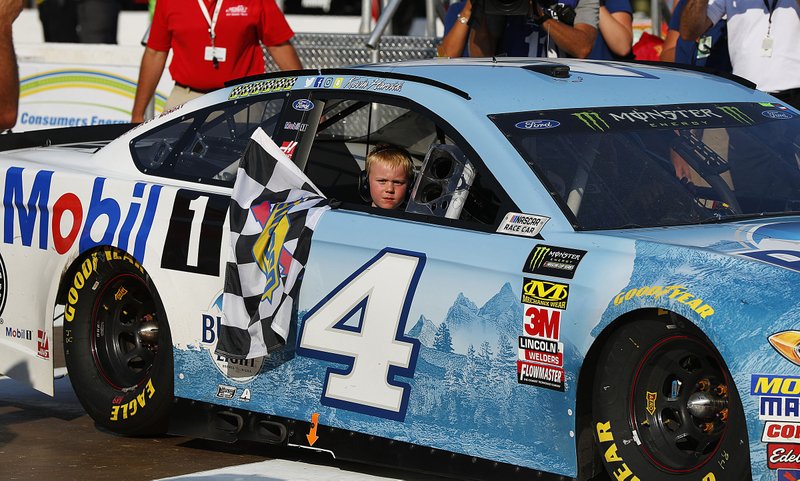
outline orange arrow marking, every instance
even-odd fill
[[[318,413],[312,413],[312,425],[309,432],[306,437],[307,437],[310,446],[313,446],[315,442],[319,439],[317,435],[317,431],[319,415]]]

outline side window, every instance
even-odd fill
[[[283,105],[283,98],[228,103],[195,112],[146,133],[130,142],[134,161],[138,168],[147,174],[219,185],[233,185],[239,160],[253,132],[260,126],[270,135],[274,133]]]
[[[305,170],[311,181],[326,195],[344,202],[367,206],[371,204],[368,188],[364,185],[365,177],[364,171],[367,155],[374,146],[382,144],[396,145],[408,151],[414,164],[415,176],[409,186],[408,198],[402,207],[406,212],[492,225],[497,222],[503,193],[499,186],[483,165],[468,158],[442,125],[426,112],[400,106],[355,99],[330,99],[325,101],[314,140],[309,153]]]

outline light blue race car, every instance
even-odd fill
[[[99,425],[124,435],[170,432],[231,442],[242,439],[328,452],[334,456],[469,479],[788,480],[800,478],[800,112],[740,81],[666,67],[556,59],[439,59],[428,61],[273,74],[233,84],[123,133],[111,127],[12,135],[0,140],[3,211],[0,371],[52,393],[53,360],[62,335],[66,366],[80,401]],[[309,224],[297,224],[295,196],[242,205],[236,192],[277,191],[279,157],[325,206]],[[414,174],[398,181],[366,173],[366,159],[377,148],[405,152]],[[374,185],[391,182],[395,209],[381,209]],[[262,306],[278,297],[283,304],[265,315]],[[256,247],[241,249],[238,241],[251,234]]]

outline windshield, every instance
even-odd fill
[[[551,111],[536,111],[490,116],[560,203],[579,229],[607,229],[689,224],[721,221],[755,216],[800,213],[800,122],[798,116],[781,105],[766,103],[733,103],[660,106],[640,106]]]

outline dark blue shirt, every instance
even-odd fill
[[[465,5],[465,1],[459,1],[459,2],[450,4],[448,8],[443,22],[444,26],[444,36],[446,36],[456,23],[458,15],[461,13]],[[462,57],[469,57],[469,36],[472,32],[468,32],[464,48],[462,52]]]
[[[599,28],[594,45],[588,57],[589,59],[606,60],[611,60],[620,58],[611,51],[606,42]],[[630,0],[606,0],[605,6],[609,13],[626,12],[632,15],[632,9]]]
[[[682,40],[679,36],[675,49],[675,63],[679,63],[698,66],[703,66],[729,72],[732,71],[727,46],[726,24],[724,20],[720,20],[702,35],[698,42]],[[670,30],[680,31],[680,19],[686,0],[679,0],[673,12],[668,25]]]
[[[501,51],[511,57],[547,57],[546,51],[548,47],[557,47],[552,39],[548,40],[546,34],[542,32],[539,26],[526,16],[507,16],[506,19]],[[569,6],[573,8],[577,7],[579,0],[559,0],[558,3]],[[533,33],[540,33],[542,33],[529,38]],[[530,45],[529,40],[533,41],[536,45]]]

